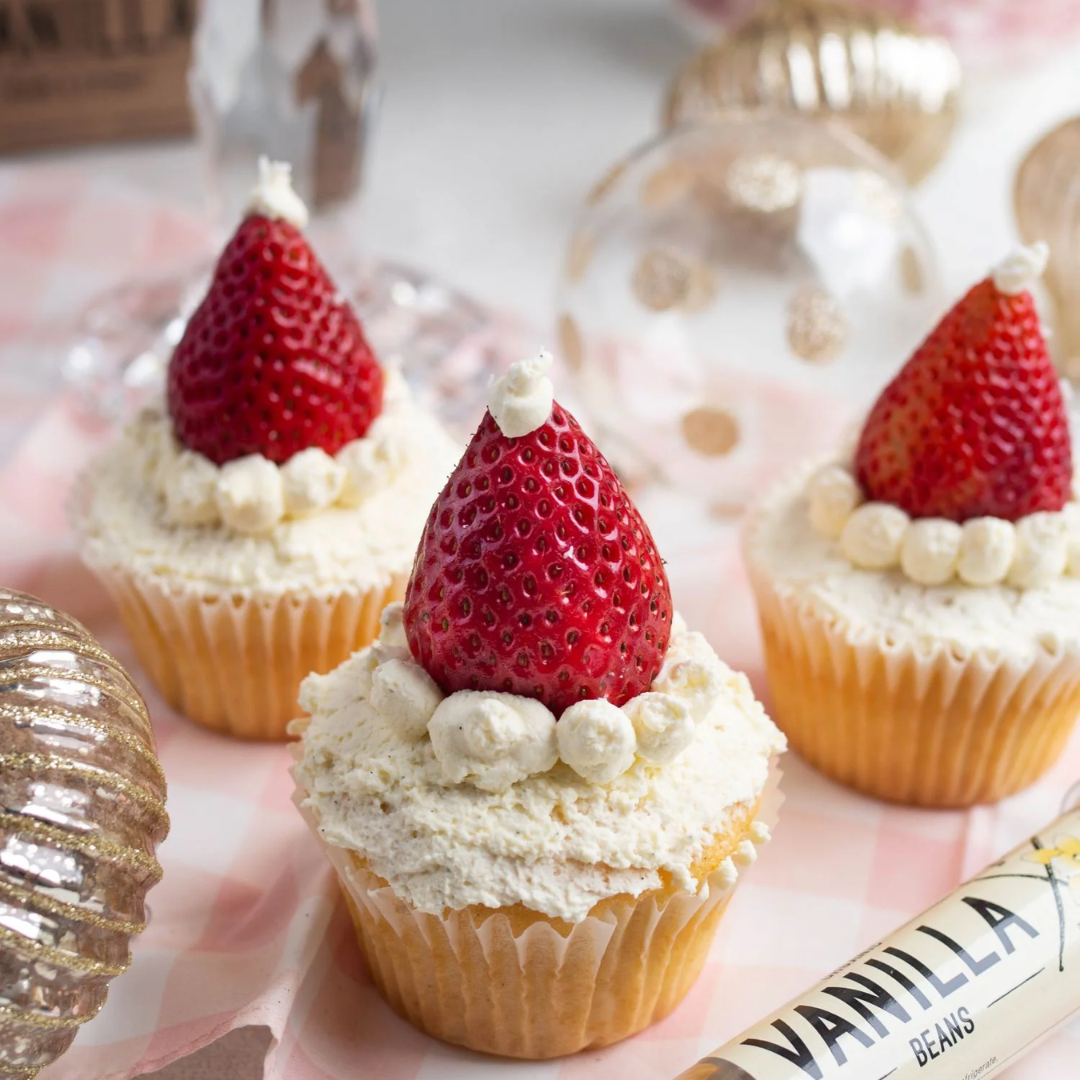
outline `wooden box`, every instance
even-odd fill
[[[0,0],[0,153],[103,141],[175,136],[189,133],[192,127],[187,98],[187,73],[191,52],[191,36],[196,13],[196,0]]]

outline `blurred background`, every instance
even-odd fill
[[[296,187],[312,209],[311,241],[358,308],[382,361],[401,367],[420,397],[462,438],[478,423],[490,373],[542,345],[557,352],[559,390],[644,504],[677,594],[725,625],[724,657],[738,668],[759,660],[739,598],[724,590],[738,561],[733,529],[750,495],[801,456],[834,446],[947,307],[1020,240],[1046,239],[1052,256],[1039,298],[1063,378],[1080,378],[1080,0],[201,0],[0,0],[0,476],[20,492],[20,453],[56,456],[95,444],[159,388],[164,367],[265,154],[292,162]],[[161,1079],[257,1075],[268,1037],[262,1028],[235,1034]],[[973,869],[998,850],[985,819],[973,835]],[[70,462],[35,460],[30,475],[70,473]],[[922,861],[931,827],[921,817],[910,842]],[[123,1038],[100,1022],[87,1038]],[[1073,1063],[1071,1041],[1046,1051]],[[66,528],[58,492],[53,531]]]
[[[260,151],[292,161],[299,190],[315,210],[311,238],[359,306],[377,346],[463,432],[473,425],[490,369],[539,344],[553,345],[567,368],[564,393],[594,424],[602,445],[631,482],[688,492],[707,512],[730,518],[778,463],[836,439],[955,296],[984,274],[1021,234],[1038,233],[1055,245],[1044,303],[1048,318],[1070,311],[1076,231],[1069,213],[1079,152],[1068,124],[1032,164],[1023,196],[1018,169],[1042,137],[1080,110],[1080,2],[1054,0],[455,0],[0,0],[0,386],[8,403],[0,453],[65,385],[108,420],[121,419],[154,384],[249,186]],[[650,433],[645,458],[618,431],[626,416]],[[1067,313],[1057,336],[1058,362],[1068,372],[1074,348]]]

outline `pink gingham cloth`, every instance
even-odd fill
[[[151,925],[135,943],[132,969],[113,983],[107,1006],[42,1080],[124,1080],[173,1062],[243,1026],[266,1026],[272,1037],[264,1068],[268,1080],[577,1080],[619,1075],[626,1080],[666,1080],[890,931],[1055,816],[1067,786],[1080,776],[1080,736],[1044,782],[1000,806],[963,813],[922,812],[886,806],[840,789],[788,754],[784,764],[784,804],[774,839],[735,896],[700,981],[672,1016],[625,1044],[557,1062],[534,1064],[488,1059],[437,1043],[416,1032],[382,1004],[364,967],[326,860],[293,806],[286,748],[238,743],[190,725],[166,707],[141,672],[105,595],[77,559],[62,506],[74,474],[109,434],[61,399],[46,408],[0,469],[0,582],[35,593],[81,618],[129,668],[147,696],[168,781],[172,832],[159,851],[165,878],[150,894]],[[109,185],[81,185],[75,175],[25,170],[13,203],[10,176],[0,172],[0,322],[0,357],[44,318],[58,319],[93,286],[165,265],[181,249],[194,256],[205,252],[206,234],[196,222]],[[762,691],[761,660],[750,594],[732,530],[701,530],[660,507],[657,533],[672,540],[667,552],[677,605],[733,665],[745,668]],[[1080,1053],[1080,1024],[1076,1022],[1008,1072],[1012,1080],[1058,1080],[1075,1075]],[[0,408],[0,440],[19,418]],[[88,242],[84,228],[97,229],[101,243]]]

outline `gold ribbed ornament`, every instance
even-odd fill
[[[1021,236],[1026,242],[1045,241],[1049,247],[1050,257],[1043,279],[1053,305],[1054,334],[1050,346],[1059,369],[1071,379],[1080,379],[1080,116],[1065,122],[1044,136],[1029,152],[1018,170],[1014,194],[1016,215]]]
[[[145,704],[120,664],[75,620],[30,596],[0,588],[0,1068],[0,1080],[25,1080],[60,1056],[72,1042],[80,1025],[93,1018],[105,1002],[109,981],[129,967],[129,940],[145,928],[145,893],[162,875],[153,851],[168,832],[165,785]]]
[[[863,9],[830,0],[771,0],[731,33],[693,57],[669,87],[663,111],[666,126],[707,119],[730,108],[766,108],[841,122],[897,165],[912,184],[927,174],[943,155],[956,121],[961,76],[959,63],[950,45],[942,38],[921,33],[911,25],[883,12]]]

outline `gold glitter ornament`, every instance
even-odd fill
[[[707,267],[670,249],[659,248],[646,251],[636,265],[632,278],[632,289],[639,302],[645,307],[656,312],[678,309],[686,311],[700,310],[708,306],[715,292],[712,274]]]
[[[726,195],[734,207],[758,214],[768,215],[796,208],[802,192],[802,177],[799,169],[790,161],[774,153],[744,155],[734,160],[726,171],[724,188]]]
[[[860,9],[832,0],[770,0],[731,33],[692,58],[669,87],[664,107],[664,122],[669,127],[695,120],[710,119],[730,108],[768,108],[813,118],[838,120],[897,164],[912,184],[924,177],[942,157],[956,122],[961,76],[959,62],[948,43],[884,12]]]
[[[837,301],[824,289],[813,285],[799,290],[793,295],[788,308],[787,337],[790,346],[795,356],[812,363],[826,363],[836,359],[842,352],[847,342],[848,330],[847,318]]]
[[[128,968],[130,939],[145,928],[145,893],[162,875],[153,850],[168,832],[164,776],[157,760],[149,717],[140,695],[120,664],[74,619],[25,594],[0,589],[0,883],[0,1080],[25,1080],[60,1056],[71,1044],[80,1025],[93,1018],[105,1002],[109,980]]]
[[[1014,195],[1015,211],[1021,236],[1027,244],[1041,240],[1048,244],[1050,255],[1042,280],[1051,300],[1054,332],[1049,344],[1057,366],[1070,379],[1080,379],[1080,116],[1065,122],[1048,133],[1026,155],[1017,173]]]
[[[696,408],[683,417],[680,425],[684,439],[690,448],[699,454],[708,457],[721,457],[730,453],[738,444],[740,437],[739,424],[735,417],[725,409],[705,406]]]

